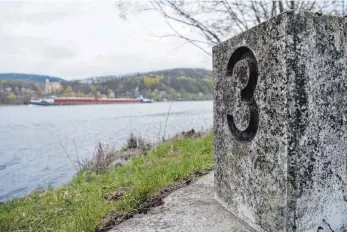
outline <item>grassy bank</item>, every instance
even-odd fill
[[[69,184],[57,189],[48,189],[42,192],[34,193],[24,198],[13,200],[0,206],[0,231],[94,231],[119,222],[144,208],[149,199],[153,199],[160,193],[174,185],[193,178],[202,173],[212,168],[213,162],[213,134],[211,133],[199,138],[184,138],[168,140],[163,144],[141,155],[133,157],[127,164],[107,170],[99,174],[89,170],[80,171]]]

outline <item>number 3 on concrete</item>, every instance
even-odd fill
[[[229,61],[227,69],[227,75],[232,77],[235,71],[234,69],[237,65],[244,69],[249,69],[245,72],[242,72],[238,74],[241,78],[246,79],[248,78],[248,82],[246,86],[240,90],[240,101],[247,105],[249,112],[249,118],[248,125],[246,129],[241,131],[236,127],[235,122],[235,118],[233,115],[227,114],[227,121],[229,128],[231,132],[234,136],[237,141],[242,142],[248,142],[252,141],[255,136],[258,129],[259,119],[259,114],[258,107],[254,98],[254,92],[257,84],[258,74],[258,67],[256,58],[253,52],[249,48],[245,47],[240,47],[233,53]],[[248,75],[248,77],[242,77],[242,75]],[[241,109],[239,113],[243,114],[242,113]]]

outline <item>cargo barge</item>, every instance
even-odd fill
[[[143,98],[142,96],[138,98],[106,98],[102,99],[90,98],[80,98],[76,97],[70,98],[50,98],[36,99],[32,99],[29,104],[36,105],[48,106],[59,105],[72,105],[93,104],[106,104],[127,103],[152,103],[153,101],[154,100]]]

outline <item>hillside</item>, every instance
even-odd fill
[[[211,70],[194,68],[176,68],[174,69],[170,69],[154,71],[149,72],[137,73],[132,73],[121,75],[114,75],[100,76],[92,77],[81,80],[82,82],[85,80],[94,80],[100,82],[121,78],[135,77],[150,76],[161,75],[169,77],[173,77],[186,76],[194,78],[199,78],[208,76],[212,76],[212,72]]]
[[[42,84],[45,82],[45,79],[49,79],[50,81],[59,82],[60,82],[64,80],[61,78],[45,75],[30,74],[16,73],[4,73],[0,74],[0,80],[14,80],[33,81]]]
[[[178,68],[180,69],[163,70],[151,72],[130,74],[121,76],[105,76],[77,81],[63,82],[64,87],[65,89],[71,87],[72,91],[78,95],[76,96],[92,96],[96,94],[103,97],[107,97],[111,98],[116,97],[124,97],[133,98],[141,95],[147,98],[155,99],[155,101],[178,100],[211,100],[212,98],[213,87],[212,82],[212,73],[210,70],[200,69],[188,69]]]
[[[185,68],[176,68],[178,69],[163,70],[144,73],[137,73],[118,76],[102,76],[80,80],[68,81],[61,78],[43,75],[7,73],[9,74],[0,74],[0,104],[18,104],[29,103],[31,96],[49,96],[54,95],[58,96],[99,97],[119,98],[120,97],[135,98],[141,95],[146,98],[150,98],[156,101],[185,100],[211,100],[213,91],[212,78],[212,73],[210,70]],[[45,79],[60,82],[62,86],[57,92],[45,93],[43,86]]]
[[[186,76],[193,78],[199,78],[208,76],[212,76],[212,71],[210,70],[204,69],[184,68],[174,68],[176,69],[171,69],[155,71],[151,72],[141,73],[136,74],[135,76],[142,76],[146,75],[147,76],[160,75],[173,77]]]
[[[119,78],[136,77],[147,76],[160,75],[174,77],[184,76],[188,76],[194,78],[199,78],[208,76],[212,76],[212,71],[205,69],[183,68],[176,68],[174,69],[170,69],[154,71],[149,72],[137,73],[132,73],[120,75],[114,75],[96,76],[78,80],[78,82],[90,82],[93,80],[100,82],[102,82]],[[17,80],[32,81],[41,83],[44,83],[45,79],[48,79],[53,82],[60,82],[65,81],[63,78],[46,75],[33,74],[21,73],[0,73],[0,80]]]

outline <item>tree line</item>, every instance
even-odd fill
[[[37,95],[41,95],[42,90],[42,86],[39,83],[31,81],[15,80],[0,80],[0,104],[28,104],[30,101],[31,97]]]
[[[104,98],[135,98],[141,96],[152,99],[156,101],[187,100],[211,100],[213,90],[212,77],[208,76],[194,75],[191,77],[183,75],[179,75],[167,76],[155,74],[141,75],[139,76],[115,78],[102,81],[100,80],[94,80],[89,83],[83,83],[80,81],[62,81],[60,88],[48,93],[45,90],[44,84],[40,84],[32,81],[16,80],[0,80],[0,104],[29,104],[32,97],[38,98],[47,97],[81,97]]]
[[[75,96],[79,97],[84,96],[102,98],[135,98],[141,96],[141,95],[146,98],[150,98],[156,101],[183,100],[211,100],[213,90],[212,77],[207,76],[205,77],[195,77],[195,78],[182,75],[178,76],[150,75],[146,76],[122,77],[104,81],[94,81],[88,84],[78,82],[78,81],[62,82],[62,89],[61,93],[66,96]]]

